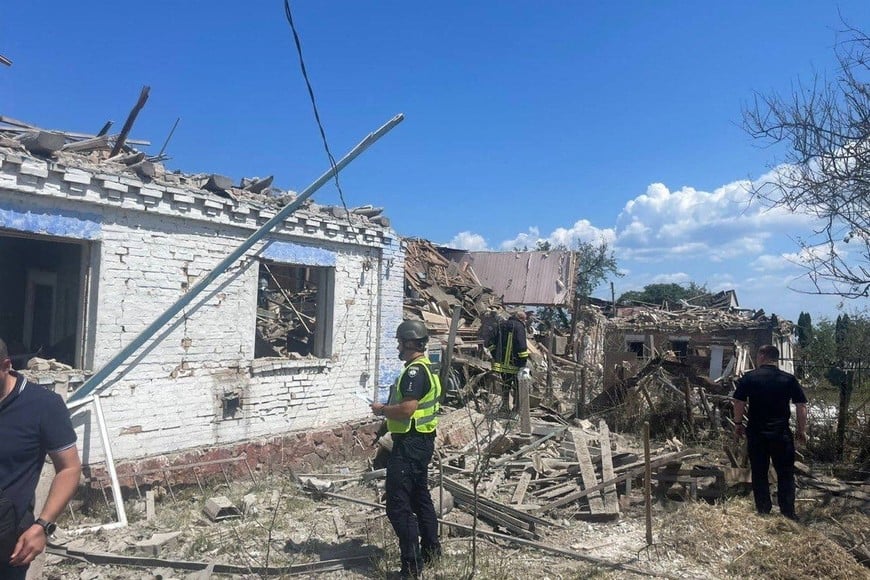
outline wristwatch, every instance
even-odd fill
[[[35,523],[42,527],[47,537],[49,537],[53,535],[57,528],[57,523],[47,521],[41,518],[37,518]]]

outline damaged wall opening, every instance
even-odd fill
[[[689,356],[689,340],[681,338],[677,339],[673,338],[670,341],[671,349],[678,358],[683,361]]]
[[[634,335],[625,336],[625,348],[626,352],[633,352],[641,361],[649,357],[649,350],[646,344],[646,337]]]
[[[53,238],[38,236],[20,236],[7,232],[0,232],[0,259],[5,271],[3,283],[0,287],[0,302],[3,306],[0,316],[0,336],[7,342],[15,367],[24,367],[31,356],[53,359],[72,366],[81,366],[83,326],[85,307],[85,292],[84,261],[89,254],[89,244],[75,242],[61,242]]]
[[[332,337],[334,268],[284,264],[261,259],[259,270],[255,350],[255,358],[305,356],[312,355],[321,359],[332,355]]]

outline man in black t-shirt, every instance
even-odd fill
[[[745,374],[739,379],[733,396],[734,410],[735,437],[747,434],[748,452],[751,467],[753,492],[756,508],[759,514],[768,514],[772,507],[768,477],[769,466],[772,461],[777,477],[777,498],[781,513],[791,519],[797,519],[795,511],[795,481],[794,472],[795,452],[794,439],[789,426],[791,402],[795,405],[797,421],[796,436],[800,443],[806,443],[807,399],[800,385],[794,376],[778,369],[779,351],[775,346],[765,345],[759,349],[757,357],[758,368]],[[748,427],[744,428],[743,420],[747,402],[749,407]]]
[[[4,497],[14,508],[14,526],[11,534],[4,534],[0,542],[10,553],[0,554],[0,578],[7,580],[24,579],[29,565],[45,548],[47,539],[55,529],[55,521],[78,488],[81,466],[69,413],[60,396],[38,385],[28,383],[24,377],[13,370],[5,342],[0,338],[0,488]],[[47,455],[51,458],[55,473],[48,496],[38,518],[34,520],[33,514],[35,490]]]

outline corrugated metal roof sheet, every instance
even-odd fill
[[[573,254],[567,251],[533,252],[468,252],[460,261],[469,263],[482,284],[501,296],[505,304],[518,304],[534,306],[559,306],[570,305],[573,292]]]

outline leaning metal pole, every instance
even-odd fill
[[[71,403],[87,396],[98,389],[107,378],[131,355],[136,351],[159,330],[169,322],[256,243],[294,212],[315,192],[371,145],[392,129],[404,119],[404,115],[399,114],[364,139],[338,162],[304,190],[294,201],[286,206],[249,237],[235,250],[218,264],[163,313],[158,317],[69,397],[68,402]]]

